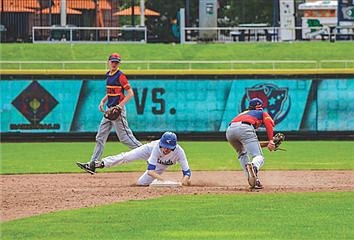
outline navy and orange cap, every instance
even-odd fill
[[[258,98],[254,98],[250,100],[249,104],[249,108],[252,109],[258,109],[262,108],[263,104],[263,101],[260,99]]]
[[[121,60],[121,58],[119,54],[117,53],[112,53],[109,57],[109,59],[107,60],[114,62],[120,62]]]

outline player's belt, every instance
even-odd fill
[[[229,125],[229,126],[233,124],[234,123],[239,123],[248,125],[253,126],[251,123],[242,121],[243,122],[231,122]]]

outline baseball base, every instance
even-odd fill
[[[161,181],[156,179],[148,186],[153,187],[180,187],[183,185],[179,182],[170,180]]]

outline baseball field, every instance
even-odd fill
[[[5,142],[0,143],[1,231],[0,239],[223,239],[353,239],[354,233],[354,141],[291,141],[286,139],[282,146],[286,151],[271,152],[264,150],[265,164],[258,176],[265,187],[260,190],[249,190],[247,180],[242,171],[234,151],[227,141],[211,142],[198,141],[194,142],[183,141],[178,143],[185,149],[192,173],[192,185],[188,187],[167,188],[138,187],[134,184],[146,168],[145,160],[106,169],[99,169],[95,175],[86,174],[75,165],[77,161],[86,162],[91,156],[95,142],[69,142],[13,143]],[[52,60],[104,60],[112,52],[118,51],[125,60],[252,60],[353,60],[353,43],[308,42],[310,43],[245,44],[165,45],[117,45],[15,44],[1,44],[1,60],[21,60],[25,61]],[[103,156],[114,155],[129,149],[121,143],[111,141],[106,144]],[[178,180],[183,176],[178,165],[170,168],[164,175],[167,179]],[[18,69],[16,65],[4,62],[1,69]],[[41,63],[30,64],[28,69],[41,69]],[[79,68],[92,69],[98,66],[87,64]],[[348,62],[348,68],[353,68],[353,62]],[[282,66],[291,69],[292,64]],[[52,64],[51,69],[60,67]],[[343,67],[339,65],[326,67]]]
[[[249,191],[246,179],[241,171],[232,149],[226,142],[180,142],[187,154],[192,172],[192,186],[177,188],[155,188],[133,186],[146,167],[144,160],[103,170],[94,175],[84,173],[75,165],[75,161],[84,161],[90,157],[94,143],[1,143],[1,154],[2,220],[1,225],[2,239],[186,239],[351,239],[353,235],[354,209],[354,162],[353,153],[354,145],[352,141],[289,141],[282,144],[287,151],[265,152],[266,162],[260,176],[266,188],[256,191]],[[103,155],[113,155],[129,149],[120,143],[108,142]],[[175,166],[165,174],[166,178],[178,180],[181,176],[179,166]]]

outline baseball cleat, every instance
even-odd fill
[[[102,161],[95,161],[95,166],[96,170],[98,168],[104,168],[105,166],[104,167],[104,162]]]
[[[255,188],[256,184],[256,182],[257,178],[253,168],[252,164],[249,164],[249,163],[245,165],[248,176],[248,182],[251,188]]]
[[[84,163],[76,162],[77,166],[87,172],[93,175],[95,172],[95,164],[93,163],[94,164],[88,163]]]
[[[252,165],[256,178],[258,175],[258,171],[257,167],[252,164],[250,165]]]
[[[254,189],[263,189],[263,186],[259,179],[256,179],[256,183]]]

